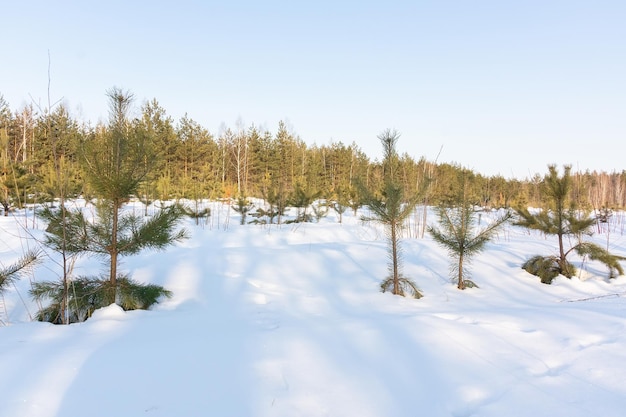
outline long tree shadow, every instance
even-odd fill
[[[228,251],[218,238],[214,247],[178,247],[157,263],[158,254],[148,256],[142,259],[153,261],[152,268],[144,268],[140,273],[144,279],[164,285],[174,291],[174,297],[152,311],[121,312],[94,318],[81,325],[86,328],[109,327],[119,329],[117,337],[96,346],[77,371],[72,384],[66,390],[58,412],[59,416],[78,416],[88,414],[92,416],[137,415],[172,416],[219,415],[245,416],[252,415],[249,392],[251,375],[250,350],[255,344],[250,338],[249,326],[240,313],[240,292],[228,289],[228,265],[223,263]]]

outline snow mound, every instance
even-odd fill
[[[108,306],[95,310],[92,316],[89,320],[89,322],[101,321],[106,320],[118,320],[125,319],[127,316],[125,311],[118,305],[113,303]]]

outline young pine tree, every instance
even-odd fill
[[[582,256],[589,256],[590,259],[602,262],[609,268],[609,276],[623,275],[624,271],[619,262],[626,258],[611,254],[605,249],[593,243],[582,241],[583,235],[591,235],[595,219],[589,216],[571,197],[572,185],[571,166],[565,166],[561,177],[555,165],[548,165],[549,171],[543,181],[541,189],[543,193],[547,198],[547,207],[536,213],[532,213],[526,208],[520,208],[516,210],[518,218],[514,224],[527,228],[540,231],[548,235],[553,235],[557,237],[558,245],[558,254],[554,256],[535,256],[528,260],[522,267],[529,272],[540,277],[543,283],[550,284],[555,277],[560,274],[570,278],[576,273],[575,267],[567,261],[567,257],[570,253],[575,252]],[[578,243],[566,250],[565,243],[566,236],[573,236]]]
[[[291,205],[297,208],[297,214],[295,222],[307,222],[311,221],[311,216],[307,211],[314,201],[319,197],[321,193],[309,186],[303,186],[299,181],[295,185],[293,192],[289,200]]]
[[[79,321],[89,317],[95,309],[117,302],[124,309],[147,308],[161,295],[169,296],[169,291],[157,286],[138,284],[118,271],[119,257],[135,254],[145,249],[163,249],[187,236],[184,230],[175,230],[185,212],[178,206],[167,207],[145,221],[142,215],[122,212],[122,207],[138,190],[154,159],[150,146],[150,138],[141,127],[130,122],[127,115],[133,96],[116,89],[109,91],[111,118],[108,126],[100,130],[92,140],[86,142],[83,147],[85,168],[88,182],[98,199],[95,219],[87,219],[81,211],[60,210],[48,213],[47,245],[58,251],[62,244],[66,252],[77,255],[89,253],[101,256],[107,261],[108,273],[104,278],[81,277],[72,281],[71,297],[64,302],[63,287],[53,282],[36,283],[30,293],[37,300],[46,299],[52,301],[50,305],[39,312],[39,319],[59,323],[63,322],[60,317],[68,316],[70,321]],[[65,307],[69,310],[62,314]]]
[[[350,204],[349,196],[347,188],[348,187],[338,186],[334,192],[334,200],[330,206],[338,215],[338,222],[341,224],[343,221],[343,215],[346,211]]]
[[[373,192],[362,186],[361,191],[365,204],[370,210],[372,215],[363,217],[363,221],[373,221],[383,225],[387,234],[389,255],[389,276],[383,280],[380,287],[382,292],[390,291],[396,295],[404,295],[408,292],[415,298],[421,298],[422,294],[416,284],[410,279],[401,274],[401,232],[407,219],[413,211],[421,194],[405,197],[403,185],[395,178],[398,159],[396,148],[396,144],[400,134],[394,130],[386,130],[378,136],[383,146],[384,155],[383,166],[384,185],[379,198]]]
[[[250,211],[254,209],[254,204],[250,202],[247,198],[240,194],[235,201],[235,204],[233,205],[233,209],[240,214],[240,225],[245,225],[247,216]]]
[[[118,257],[120,250],[118,239],[118,232],[122,205],[129,200],[131,196],[137,192],[142,181],[148,173],[154,157],[146,131],[131,123],[128,116],[133,100],[133,95],[117,88],[113,88],[107,94],[110,101],[110,117],[109,124],[105,130],[97,133],[93,139],[85,142],[83,147],[85,167],[88,181],[100,202],[100,214],[108,212],[107,216],[110,220],[110,240],[107,250],[110,259],[109,278],[111,285],[115,287],[117,276]]]
[[[469,279],[469,272],[467,266],[473,256],[484,250],[486,245],[500,226],[510,219],[510,212],[499,218],[481,230],[476,230],[476,222],[472,205],[464,203],[452,208],[438,207],[439,227],[428,226],[428,231],[436,242],[446,249],[453,260],[450,268],[452,277],[457,283],[457,288],[462,290],[468,287],[476,287],[475,283]]]

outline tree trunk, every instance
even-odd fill
[[[116,201],[113,204],[112,222],[111,239],[111,244],[109,249],[110,257],[110,274],[111,294],[111,298],[110,303],[116,303],[117,272],[118,244],[118,233],[119,211],[119,205]]]
[[[399,277],[398,270],[397,237],[396,223],[395,221],[390,224],[391,232],[392,257],[393,271],[393,294],[400,295]]]
[[[465,289],[465,285],[463,277],[463,267],[464,255],[462,251],[459,255],[458,276],[458,289],[463,290]]]
[[[566,259],[566,256],[564,248],[563,240],[563,236],[560,232],[558,235],[559,251],[559,266],[561,273],[569,278],[570,277],[570,273]]]
[[[67,233],[67,215],[65,209],[65,194],[61,185],[60,207],[62,215],[62,221],[63,225],[62,232],[62,246],[61,250],[63,271],[63,297],[61,305],[61,310],[62,324],[69,324],[68,308],[69,292],[69,276],[68,263],[67,244],[68,240]]]

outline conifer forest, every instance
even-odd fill
[[[253,197],[274,200],[292,206],[315,198],[359,206],[361,197],[358,184],[363,184],[369,189],[381,189],[383,161],[375,155],[365,155],[356,143],[333,142],[312,145],[281,121],[273,131],[258,128],[255,124],[226,126],[218,132],[210,132],[188,116],[174,121],[156,99],[140,103],[133,101],[129,127],[135,136],[141,136],[150,156],[144,162],[147,174],[143,179],[135,197],[144,201],[167,200],[236,199]],[[94,191],[86,180],[85,148],[96,143],[112,128],[110,123],[76,120],[61,103],[43,108],[33,105],[13,109],[0,95],[0,202],[5,216],[13,208],[20,208],[27,204],[42,204],[61,197],[94,196]],[[501,176],[485,176],[478,172],[458,165],[427,160],[421,156],[402,153],[399,143],[397,177],[406,196],[416,195],[425,183],[429,184],[421,202],[430,205],[452,204],[462,194],[465,200],[484,208],[543,207],[546,201],[540,189],[545,173],[537,173],[531,178],[505,178]],[[572,174],[574,198],[580,206],[599,214],[626,207],[626,170],[619,172],[576,172]],[[425,138],[402,138],[402,140],[429,140]]]

